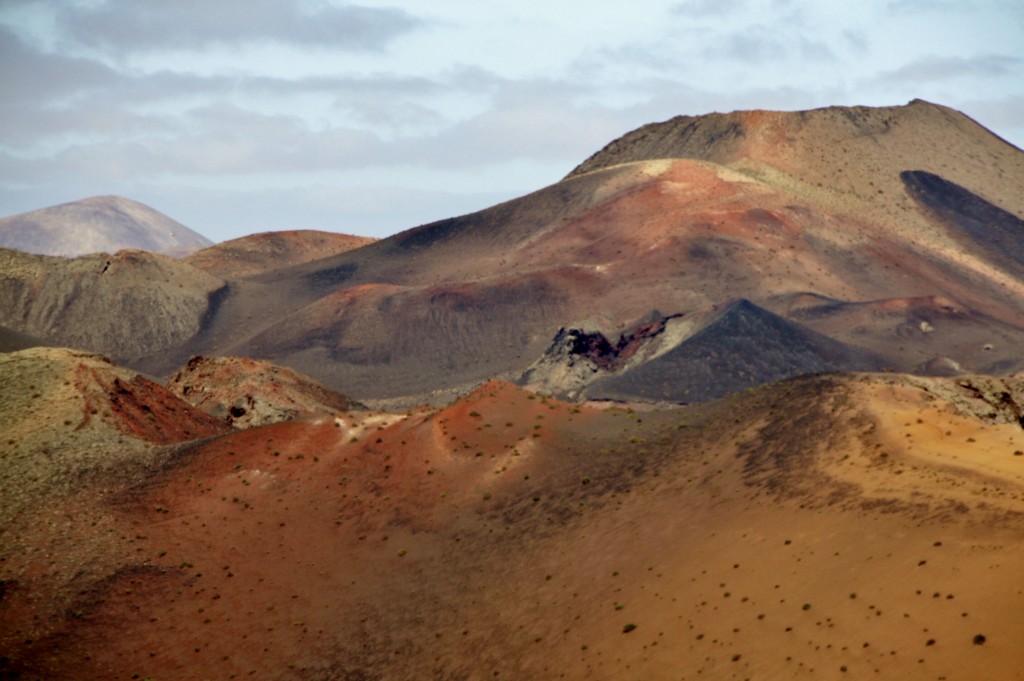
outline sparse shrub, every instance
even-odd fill
[[[623,626],[622,633],[629,633],[633,631],[637,628],[637,625],[633,623],[628,623]]]
[[[984,635],[979,633],[973,637],[973,643],[976,645],[983,645],[987,640]]]

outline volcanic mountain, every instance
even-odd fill
[[[1024,260],[1014,246],[1024,232],[1024,153],[953,109],[917,100],[898,107],[836,107],[799,112],[741,112],[675,119],[630,132],[593,156],[558,184],[480,212],[425,225],[355,249],[256,274],[232,272],[200,285],[207,302],[174,319],[175,335],[148,356],[125,353],[116,334],[90,346],[156,375],[169,376],[193,354],[256,356],[295,368],[359,400],[394,405],[446,400],[493,376],[521,382],[567,328],[603,336],[612,348],[652,323],[666,323],[657,350],[631,345],[629,371],[638,371],[636,358],[653,358],[736,389],[806,371],[877,368],[924,372],[1007,372],[1024,368]],[[60,312],[30,327],[22,320],[43,318],[38,303],[28,301],[0,319],[0,324],[47,340]],[[638,392],[617,377],[616,397],[707,399],[723,390]],[[625,362],[599,362],[594,380],[609,379]],[[792,348],[772,340],[768,327],[805,340]],[[742,301],[748,322],[716,319]],[[16,276],[0,281],[6,298],[12,286],[27,288]],[[692,352],[697,341],[729,357]],[[690,347],[668,355],[671,338]],[[550,385],[553,392],[569,394],[569,386]],[[661,377],[674,385],[682,373]]]
[[[1012,234],[1023,211],[1024,155],[960,113],[918,100],[904,107],[832,109],[793,113],[750,112],[664,123],[654,128],[673,143],[643,147],[630,141],[653,133],[641,129],[595,156],[560,183],[482,212],[416,228],[357,250],[254,278],[229,288],[207,329],[189,343],[189,350],[263,356],[288,364],[361,397],[385,397],[467,385],[492,375],[517,376],[546,351],[559,328],[571,325],[615,338],[658,314],[700,316],[740,299],[786,318],[795,298],[820,300],[828,309],[787,319],[852,347],[849,356],[872,352],[895,370],[913,370],[943,356],[967,370],[1010,370],[1020,367],[1024,307],[1020,265],[955,220],[935,217],[949,186],[1003,217],[1002,228]],[[850,312],[868,307],[879,311],[867,325]],[[944,177],[947,184],[917,182],[923,173]]]
[[[37,254],[61,256],[75,256],[100,252],[113,252],[123,249],[135,249],[181,256],[211,245],[210,240],[146,205],[119,196],[97,196],[0,219],[0,246]]]
[[[88,486],[93,475],[124,476],[143,463],[150,444],[166,445],[231,431],[227,424],[187,404],[161,386],[133,372],[115,366],[105,357],[65,348],[35,348],[0,354],[0,376],[4,392],[0,402],[0,432],[4,433],[0,449],[4,462],[0,485],[0,525],[7,526],[23,509],[49,503],[39,495],[63,495]]]

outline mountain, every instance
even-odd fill
[[[1024,214],[1019,188],[1024,182],[1024,154],[961,114],[917,100],[903,107],[826,109],[804,112],[743,112],[669,121],[627,135],[555,185],[481,212],[419,227],[352,251],[232,283],[211,322],[185,349],[188,353],[252,355],[289,365],[363,399],[457,392],[491,376],[517,377],[546,351],[559,329],[580,326],[615,338],[658,311],[663,315],[687,314],[744,299],[785,319],[791,297],[820,297],[852,309],[865,303],[906,313],[843,328],[841,341],[857,350],[880,355],[889,368],[910,372],[944,357],[969,372],[1018,365],[1024,326],[1024,286],[1018,266],[954,221],[938,218],[906,172],[940,175],[953,185],[1008,215]],[[906,333],[914,312],[900,301],[946,300],[962,313],[950,320],[935,314],[927,332]],[[836,317],[790,319],[826,336]],[[155,362],[149,369],[161,372],[170,368]]]
[[[143,250],[175,256],[181,256],[212,245],[211,241],[146,205],[119,196],[97,196],[0,219],[0,246],[37,254],[68,257],[101,252],[114,252],[124,249]]]
[[[225,284],[222,280],[169,257],[142,251],[123,250],[113,255],[101,253],[71,258],[35,255],[0,248],[0,325],[34,337],[44,344],[84,348],[112,356],[123,361],[163,352],[174,352],[199,331],[211,304]]]
[[[370,244],[377,239],[313,230],[294,230],[255,234],[219,243],[186,256],[183,260],[201,270],[223,278],[243,278],[265,273],[275,269],[299,264],[341,253]]]
[[[157,376],[168,377],[193,355],[258,357],[295,369],[364,403],[393,407],[448,400],[493,377],[517,381],[548,352],[561,329],[600,333],[610,344],[654,319],[677,319],[676,330],[741,300],[779,320],[736,325],[728,341],[759,365],[734,369],[758,378],[723,383],[732,389],[800,371],[843,371],[880,367],[905,372],[1009,372],[1021,369],[1024,340],[1024,270],[1014,247],[1024,213],[1024,153],[954,110],[917,100],[899,107],[836,107],[798,112],[753,111],[671,119],[625,134],[554,185],[483,211],[424,225],[355,249],[311,259],[319,252],[289,241],[283,252],[300,254],[292,265],[251,270],[212,269],[224,278],[199,273],[186,262],[171,281],[191,291],[187,312],[145,323],[173,324],[174,334],[143,348],[106,331],[87,346]],[[64,312],[39,300],[0,317],[0,324],[49,341]],[[846,348],[834,361],[797,361],[771,337],[786,328],[805,339],[826,336]],[[687,369],[708,377],[723,368],[704,351],[691,355]],[[645,396],[636,384],[617,379],[620,398]],[[259,237],[241,248],[249,252],[275,248]],[[25,283],[0,278],[2,298]],[[722,393],[697,389],[704,399]],[[680,395],[660,387],[660,397]]]
[[[927,172],[957,186],[981,192],[982,196],[1018,216],[1024,213],[1024,199],[1012,189],[1024,166],[1020,149],[998,137],[959,111],[918,99],[903,106],[882,107],[840,106],[794,112],[756,110],[698,116],[679,116],[664,122],[646,125],[613,141],[570,172],[569,178],[631,162],[680,158],[701,160],[742,170],[745,174],[778,183],[802,194],[819,190],[837,206],[875,206],[873,214],[884,213],[898,218],[907,204],[903,172]],[[918,227],[921,223],[912,216],[908,228]]]
[[[1014,679],[1024,664],[1019,638],[1024,610],[1019,578],[1024,568],[1024,487],[1020,413],[1024,390],[1019,380],[922,378],[888,374],[797,378],[695,406],[644,410],[557,402],[500,382],[489,383],[448,406],[399,414],[353,413],[330,419],[261,426],[160,449],[154,443],[115,468],[68,457],[59,476],[43,478],[30,506],[0,530],[0,670],[7,678],[88,679],[131,677],[188,679],[579,678],[957,678]],[[1,442],[3,480],[12,463],[47,462],[41,443],[15,457]],[[58,376],[38,389],[70,391]],[[29,391],[22,391],[21,415],[33,409]],[[68,427],[72,431],[83,413],[72,404]],[[116,440],[91,455],[113,458]]]

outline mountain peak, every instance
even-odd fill
[[[171,218],[142,203],[117,195],[98,195],[0,219],[0,246],[43,255],[74,256],[103,251],[110,252],[130,248],[181,256],[211,245],[211,241]]]
[[[965,115],[953,109],[916,98],[906,105],[877,107],[863,106],[834,106],[798,111],[744,110],[695,116],[680,115],[663,122],[645,125],[618,138],[590,157],[571,172],[570,177],[628,162],[673,158],[685,158],[727,164],[746,159],[772,164],[831,145],[875,141],[899,128],[912,129],[913,137],[919,142],[921,134],[930,137],[945,135],[961,136],[983,133],[988,137],[999,139]]]

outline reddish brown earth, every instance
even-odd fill
[[[249,277],[283,267],[299,264],[341,253],[373,243],[376,239],[372,238],[312,230],[293,230],[253,234],[214,245],[185,257],[184,261],[201,270],[226,279]]]
[[[211,358],[193,357],[168,383],[168,389],[183,400],[236,427],[248,427],[295,419],[313,415],[324,415],[365,408],[358,403],[293,370],[266,362],[241,357]]]
[[[598,678],[844,678],[865,677],[1020,679],[1021,651],[1024,485],[1023,434],[1010,406],[1024,396],[1020,383],[867,376],[794,380],[698,407],[643,411],[561,403],[494,382],[444,409],[422,409],[403,416],[367,413],[257,427],[175,450],[130,480],[102,476],[101,483],[25,512],[31,523],[2,531],[0,642],[6,673],[24,679],[150,679]]]

